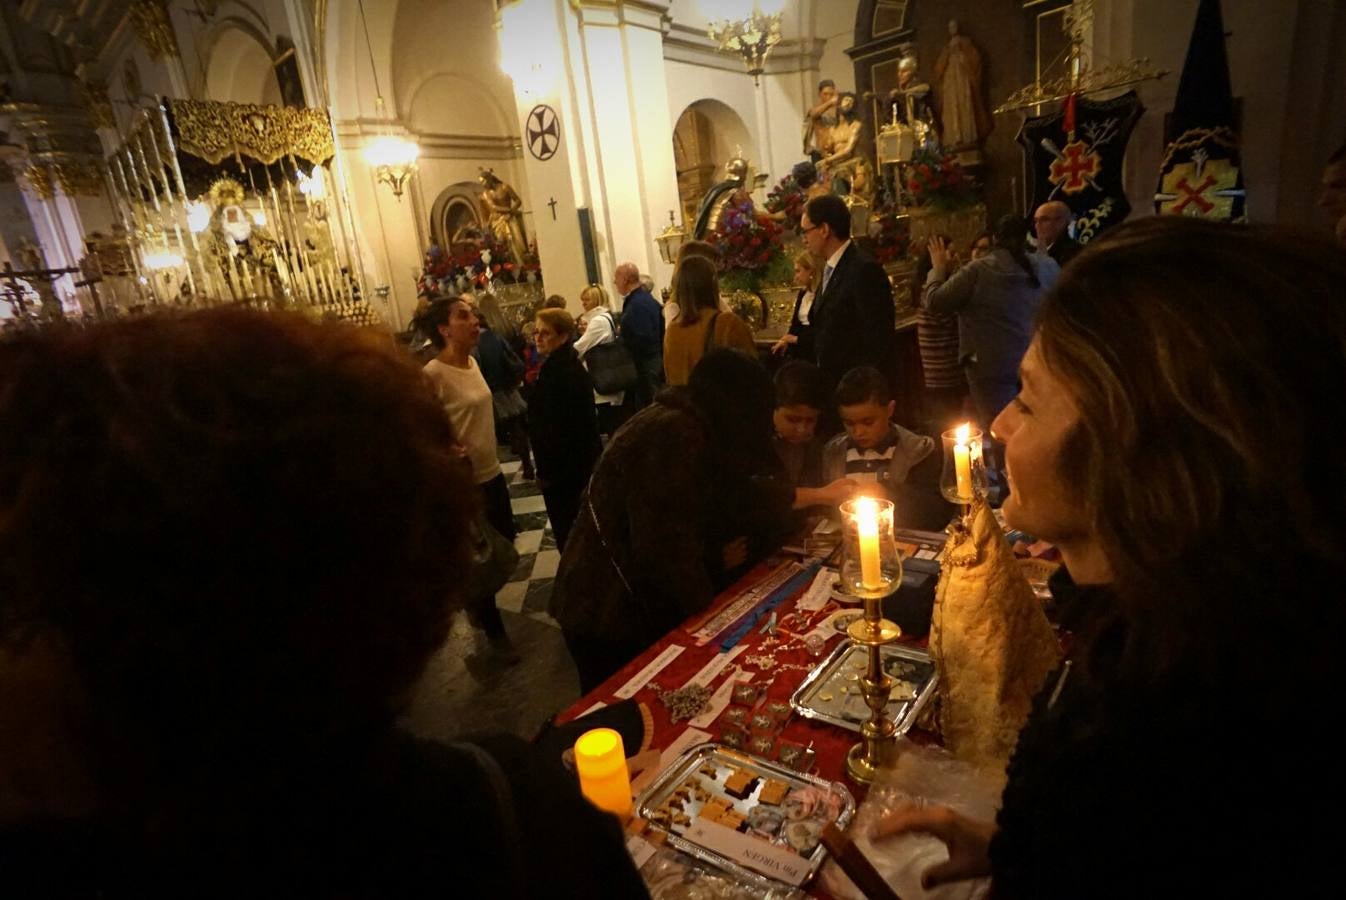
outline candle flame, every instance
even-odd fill
[[[955,441],[960,446],[967,446],[970,436],[970,423],[964,423],[955,429]]]

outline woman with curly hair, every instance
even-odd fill
[[[445,641],[467,560],[467,528],[478,495],[453,448],[454,432],[417,368],[380,335],[286,316],[223,309],[27,335],[0,343],[0,867],[6,896],[97,897],[224,896],[383,897],[459,893],[465,896],[645,896],[613,819],[587,804],[563,772],[515,738],[500,736],[452,746],[414,739],[393,725],[432,653]]]

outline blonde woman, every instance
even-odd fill
[[[817,259],[806,251],[801,251],[794,257],[794,275],[793,284],[799,289],[789,329],[773,346],[771,352],[775,355],[815,362],[813,328],[810,318],[819,280],[819,268]]]
[[[582,362],[590,349],[596,346],[614,342],[619,339],[616,320],[609,306],[607,293],[602,286],[594,284],[585,288],[579,296],[584,310],[578,320],[577,329],[581,335],[574,341],[574,348]],[[625,418],[624,412],[625,392],[621,391],[609,394],[601,394],[596,389],[593,393],[598,419],[599,429],[602,434],[611,434],[621,425]]]
[[[756,351],[751,328],[733,312],[721,310],[716,268],[712,260],[699,256],[689,256],[680,263],[673,275],[672,292],[679,305],[679,314],[664,334],[664,361],[666,381],[670,386],[687,384],[691,371],[706,352],[713,347],[730,347],[754,356]]]

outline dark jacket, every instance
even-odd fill
[[[1160,677],[1127,675],[1122,656],[1129,630],[1113,592],[1105,588],[1076,588],[1062,569],[1051,581],[1056,622],[1075,634],[1067,664],[1049,677],[1037,696],[1010,763],[990,852],[996,900],[1079,898],[1298,897],[1325,894],[1306,885],[1337,878],[1325,846],[1339,847],[1336,827],[1320,822],[1316,810],[1338,809],[1342,800],[1339,749],[1328,735],[1338,726],[1323,706],[1339,689],[1340,679],[1324,685],[1290,674],[1305,667],[1293,658],[1302,648],[1283,643],[1284,654],[1252,642],[1215,666],[1184,658],[1180,672]]]
[[[240,897],[320,897],[403,898],[448,896],[518,898],[607,897],[642,898],[649,896],[625,849],[619,823],[584,800],[573,777],[516,737],[504,735],[477,739],[473,745],[447,745],[401,736],[368,763],[338,762],[344,748],[334,747],[330,758],[305,760],[299,771],[273,785],[252,785],[227,809],[202,809],[189,830],[169,827],[147,839],[146,829],[108,823],[52,822],[45,826],[0,829],[0,864],[6,896],[79,898]]]
[[[1062,268],[1083,249],[1082,245],[1068,235],[1064,234],[1046,250],[1048,255]]]
[[[1034,286],[1026,273],[1004,249],[998,248],[980,259],[967,263],[944,282],[932,281],[927,288],[924,301],[925,308],[937,315],[957,314],[959,326],[959,357],[975,378],[1014,377],[1031,340],[1038,308],[1043,298],[1059,276],[1059,268],[1051,259],[1032,253],[1028,257],[1035,267],[1040,285]]]
[[[816,295],[809,315],[809,323],[805,324],[800,321],[800,311],[802,300],[809,289],[805,288],[798,291],[788,332],[796,337],[797,341],[793,346],[789,347],[786,356],[790,358],[795,358],[812,362],[816,360],[815,333],[817,302]]]
[[[691,614],[705,608],[716,592],[707,562],[711,511],[711,464],[704,425],[694,413],[657,401],[634,416],[616,433],[596,465],[587,496],[602,530],[601,537],[587,508],[582,508],[562,554],[550,599],[549,612],[567,633],[641,648],[648,646]],[[617,568],[629,583],[635,598],[628,593]]]
[[[549,485],[583,487],[602,449],[596,421],[592,383],[571,342],[567,342],[544,359],[530,397],[528,426],[538,477]]]
[[[480,333],[479,342],[473,353],[477,360],[484,379],[493,393],[518,387],[522,380],[525,366],[519,356],[505,339],[488,328],[483,327]]]
[[[625,299],[621,316],[621,335],[636,362],[653,359],[662,355],[665,324],[661,306],[648,291],[638,286]]]
[[[829,388],[835,387],[845,373],[855,367],[872,366],[889,378],[893,375],[895,360],[895,313],[891,285],[881,265],[863,253],[852,243],[844,252],[821,295],[815,299],[810,319],[814,324],[817,361]]]

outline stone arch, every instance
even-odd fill
[[[218,21],[207,35],[203,55],[206,60],[204,68],[204,93],[210,100],[279,105],[282,101],[281,87],[274,68],[275,51],[267,37],[251,23],[241,18],[232,17]]]
[[[483,188],[476,181],[462,181],[450,185],[442,190],[432,205],[430,227],[432,241],[446,250],[450,249],[453,238],[464,225],[484,226],[481,217],[479,201]]]
[[[408,128],[419,133],[448,133],[499,136],[518,136],[512,113],[507,113],[484,81],[465,72],[444,70],[427,73],[418,78],[407,92],[404,110]],[[474,115],[464,117],[463,110],[475,110]]]
[[[679,115],[673,132],[674,157],[680,202],[686,223],[693,221],[702,198],[712,185],[723,179],[723,165],[739,151],[751,155],[754,144],[750,130],[736,111],[722,101],[706,98],[692,102]]]

